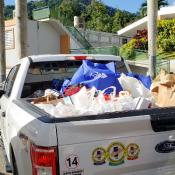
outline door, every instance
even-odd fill
[[[60,38],[60,53],[63,54],[69,54],[70,52],[70,37],[67,35],[61,35]]]
[[[8,151],[8,148],[6,147],[8,144],[7,145],[8,141],[8,119],[9,121],[8,114],[8,109],[10,108],[12,100],[10,97],[11,95],[14,83],[15,80],[19,69],[19,65],[18,65],[14,67],[13,67],[9,73],[4,86],[4,92],[5,92],[0,101],[0,106],[1,112],[0,110],[1,125],[2,135],[4,143],[4,144],[6,148],[6,151]]]

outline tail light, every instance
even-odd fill
[[[94,59],[90,56],[80,55],[76,56],[71,56],[67,58],[70,60],[89,60]]]
[[[31,153],[32,169],[33,174],[31,175],[56,175],[57,156],[57,148],[55,147],[40,147],[33,144],[32,143],[30,149]]]

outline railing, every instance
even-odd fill
[[[92,46],[86,39],[76,28],[71,26],[70,28],[70,26],[66,26],[66,27],[68,30],[77,41],[86,49],[88,49],[92,47]]]
[[[96,47],[94,48],[92,47],[88,49],[83,48],[81,49],[72,49],[71,48],[70,53],[74,54],[76,53],[91,54],[98,54],[113,55],[117,55],[118,57],[119,53],[119,48],[115,46],[111,46],[107,47]]]
[[[156,65],[156,73],[158,74],[160,71],[162,69],[167,70],[165,71],[170,72],[170,60],[157,60]]]

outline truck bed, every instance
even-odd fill
[[[60,118],[52,116],[43,110],[30,103],[31,99],[22,99],[18,100],[15,100],[14,103],[31,114],[39,120],[46,123],[57,123],[68,122],[79,121],[94,120],[111,119],[129,117],[137,116],[139,117],[146,116],[150,116],[151,126],[152,124],[152,129],[156,132],[166,131],[171,130],[175,130],[175,107],[163,108],[146,109],[142,110],[134,110],[118,112],[104,113],[105,114],[91,115],[76,116],[68,117],[60,117]]]

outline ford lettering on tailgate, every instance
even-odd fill
[[[166,141],[162,142],[156,145],[155,150],[159,153],[170,153],[175,151],[175,141]]]

